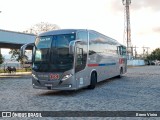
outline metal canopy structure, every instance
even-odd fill
[[[28,34],[19,32],[9,31],[0,29],[0,48],[5,48],[16,49],[20,49],[20,48],[23,44],[30,43],[34,43],[36,36],[37,35],[32,34]]]

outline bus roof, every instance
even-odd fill
[[[58,30],[54,30],[46,32],[39,34],[39,36],[53,35],[62,34],[67,34],[74,33],[79,30],[86,30],[84,29],[60,29]]]
[[[86,31],[88,29],[60,29],[58,30],[53,30],[49,31],[39,34],[39,36],[43,36],[52,35],[65,34],[76,33],[77,31],[84,30]],[[107,37],[109,40],[116,44],[123,45],[121,44],[116,40],[112,38],[98,32],[94,30],[88,30],[88,31],[100,34],[103,36]]]

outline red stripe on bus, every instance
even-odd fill
[[[88,64],[88,68],[89,67],[99,66],[99,64]]]
[[[122,58],[119,59],[119,64],[123,64],[124,63],[124,59]]]

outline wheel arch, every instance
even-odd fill
[[[94,73],[96,74],[96,79],[98,77],[97,74],[97,73],[96,69],[92,69],[90,73],[90,79],[93,72]]]

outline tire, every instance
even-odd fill
[[[116,76],[119,78],[121,78],[123,73],[123,68],[121,67],[120,71],[120,75]]]
[[[88,89],[94,89],[96,85],[97,81],[97,77],[96,72],[93,72],[91,75],[90,86],[89,84]]]

